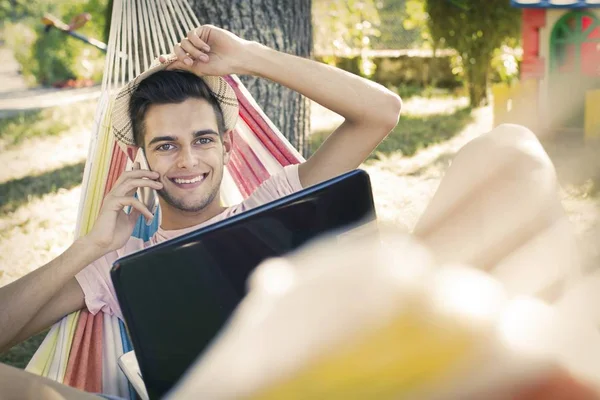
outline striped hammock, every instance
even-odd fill
[[[114,91],[147,68],[158,55],[169,53],[171,45],[177,42],[188,31],[200,25],[186,0],[114,0],[111,25],[101,96],[98,102],[84,175],[76,229],[76,237],[86,234],[91,228],[99,212],[104,196],[109,192],[121,173],[131,166],[132,161],[127,155],[127,149],[120,147],[112,135],[110,125]],[[94,316],[85,309],[66,316],[52,327],[26,368],[28,371],[89,392],[96,392],[128,398],[136,397],[117,364],[118,357],[132,349],[123,321],[101,312]],[[238,122],[233,132],[233,152],[225,172],[222,185],[222,202],[227,205],[236,204],[251,194],[262,182],[285,166],[303,161],[302,156],[279,131],[262,111],[237,77],[229,76],[226,80],[235,90],[240,106]],[[160,218],[155,218],[149,227],[141,216],[132,235],[147,240],[155,233]]]

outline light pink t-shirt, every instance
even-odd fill
[[[246,199],[242,203],[228,208],[220,214],[200,224],[184,229],[167,231],[160,228],[146,243],[141,239],[133,237],[129,239],[125,246],[118,250],[107,254],[94,262],[77,274],[76,278],[84,293],[86,306],[91,313],[95,314],[100,311],[123,318],[110,276],[110,270],[114,262],[121,257],[200,228],[253,208],[267,203],[296,192],[302,189],[298,173],[298,165],[291,165],[284,168],[282,172],[274,175],[264,182]]]

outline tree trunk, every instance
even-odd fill
[[[311,57],[312,50],[311,0],[190,0],[190,4],[201,24],[212,24],[228,30],[245,39],[259,42],[276,50],[304,57]],[[308,153],[308,142],[307,138],[310,128],[310,106],[308,100],[294,91],[270,81],[250,76],[242,76],[241,79],[264,112],[290,141],[305,157]]]
[[[476,58],[476,62],[473,64],[465,63],[465,70],[468,82],[470,105],[472,107],[479,107],[487,104],[488,100],[487,97],[489,68],[490,59],[484,59]]]

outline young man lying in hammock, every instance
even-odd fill
[[[202,25],[173,49],[177,59],[167,67],[192,72],[158,72],[120,92],[124,99],[136,88],[132,101],[133,129],[127,128],[128,117],[115,134],[127,144],[137,143],[144,150],[152,172],[137,170],[124,173],[106,198],[93,230],[55,260],[0,290],[0,348],[6,348],[47,327],[65,315],[86,306],[94,313],[100,310],[121,315],[108,274],[112,262],[126,253],[175,236],[249,207],[275,199],[358,167],[397,123],[401,104],[398,97],[376,84],[328,66],[277,52],[256,43],[245,41],[224,30]],[[522,127],[504,124],[468,144],[458,153],[414,232],[432,251],[440,262],[462,262],[490,269],[500,266],[507,257],[535,242],[543,247],[550,263],[540,266],[556,270],[568,251],[571,240],[557,193],[554,168],[534,134]],[[301,93],[345,117],[345,121],[306,163],[286,168],[283,173],[268,180],[248,201],[237,207],[225,209],[218,202],[221,178],[231,150],[230,113],[233,106],[224,91],[214,99],[206,94],[206,88],[195,75],[254,74],[276,81]],[[146,244],[129,238],[139,215],[152,218],[150,211],[132,196],[138,187],[151,187],[159,191],[162,216],[160,231]],[[192,86],[195,94],[184,101],[175,86]],[[177,98],[166,102],[158,96],[163,89]],[[531,291],[541,290],[546,284],[537,282]],[[127,205],[134,209],[129,216],[122,211]],[[0,389],[4,383],[0,372]],[[567,269],[573,265],[565,261]]]
[[[0,349],[5,349],[44,329],[67,314],[87,306],[93,314],[100,311],[121,315],[109,276],[109,269],[113,261],[125,254],[168,239],[294,192],[357,168],[397,124],[401,106],[400,98],[380,85],[324,64],[278,52],[257,43],[244,40],[225,30],[211,26],[202,26],[190,32],[174,49],[175,60],[160,58],[169,70],[139,76],[119,93],[114,109],[113,118],[115,136],[124,143],[138,145],[145,153],[150,169],[124,172],[105,199],[99,215],[91,232],[77,240],[61,255],[44,266],[0,290]],[[232,147],[232,130],[238,113],[236,97],[231,88],[220,76],[232,74],[261,76],[293,89],[344,117],[345,121],[309,160],[298,166],[287,166],[283,172],[270,178],[249,198],[239,205],[227,209],[220,204],[220,184]],[[148,219],[154,218],[151,212],[133,196],[139,186],[158,190],[162,217],[159,231],[146,243],[130,237],[140,213]],[[124,101],[131,104],[130,114],[118,107]],[[129,215],[123,211],[125,206],[133,209]],[[212,76],[203,80],[197,76]]]

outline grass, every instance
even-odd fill
[[[67,124],[62,121],[59,114],[55,108],[35,111],[21,112],[13,116],[5,118],[0,120],[0,147],[7,149],[12,148],[26,139],[42,136],[55,136],[62,133],[69,128]]]
[[[423,97],[427,98],[438,97],[450,97],[455,96],[458,89],[439,88],[431,86],[405,85],[401,85],[399,86],[389,86],[388,88],[393,91],[397,93],[402,99],[408,99],[412,97]]]
[[[82,183],[85,162],[80,162],[34,176],[29,176],[19,179],[11,180],[4,183],[0,184],[0,214],[3,214],[12,212],[22,205],[27,203],[34,198],[41,197],[46,194],[57,192],[60,189],[70,189]]]
[[[404,115],[401,117],[399,123],[389,135],[378,147],[371,155],[368,159],[378,159],[382,156],[386,156],[399,151],[406,156],[412,156],[418,151],[432,145],[449,139],[456,135],[473,120],[471,114],[471,109],[467,107],[459,109],[452,113],[446,114],[437,114],[424,116]],[[311,137],[311,152],[314,152],[323,142],[330,132],[315,132]]]
[[[93,120],[93,116],[95,109],[95,101],[85,101],[79,103],[31,111],[20,112],[12,116],[0,119],[0,152],[13,149],[24,142],[29,142],[35,146],[35,139],[51,136],[58,136],[74,129],[89,129]],[[7,181],[0,184],[0,215],[7,214],[28,203],[33,199],[55,192],[63,188],[69,189],[81,184],[85,163],[79,162],[37,175]],[[25,367],[47,334],[46,330],[13,347],[0,355],[0,362],[19,368]]]
[[[0,150],[7,150],[12,148],[23,142],[26,139],[32,139],[37,137],[52,136],[57,136],[71,129],[89,128],[93,120],[93,116],[95,111],[95,101],[83,101],[85,102],[54,107],[31,111],[22,111],[12,116],[0,119]]]
[[[24,369],[29,361],[44,339],[49,330],[46,330],[13,347],[0,355],[0,363],[8,364],[14,367]]]

